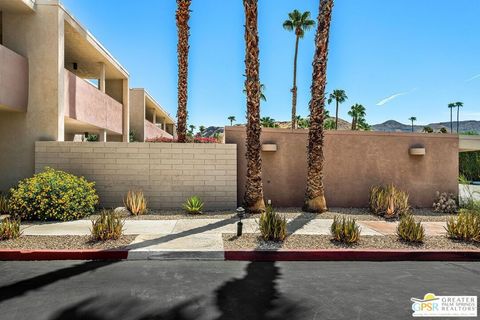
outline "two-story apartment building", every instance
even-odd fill
[[[99,141],[129,141],[131,117],[130,104],[129,73],[62,5],[58,0],[0,0],[0,190],[5,190],[21,179],[34,173],[34,141],[72,141],[75,135],[87,133],[99,134]],[[158,128],[163,131],[171,125],[169,132],[173,133],[173,119],[166,117],[168,122],[159,122],[167,126]],[[158,119],[162,119],[161,112],[157,111]],[[142,113],[141,117],[146,120],[146,114]],[[143,122],[145,129],[149,123]]]

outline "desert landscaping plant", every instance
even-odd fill
[[[188,198],[184,204],[183,205],[184,210],[188,213],[191,214],[201,214],[204,206],[204,204],[198,196],[193,196],[189,198]]]
[[[402,216],[399,223],[397,227],[397,234],[400,239],[407,242],[418,243],[423,242],[425,236],[425,232],[424,228],[420,222],[416,222],[414,218],[411,214],[407,214]]]
[[[18,238],[21,234],[20,229],[20,219],[16,219],[6,218],[1,221],[0,226],[0,240],[7,240],[14,239]]]
[[[263,239],[269,241],[282,241],[286,238],[287,234],[287,225],[285,217],[280,216],[271,206],[267,206],[266,211],[261,214],[259,221],[259,228]]]
[[[456,217],[451,217],[447,222],[446,230],[448,237],[455,240],[459,240],[469,242],[473,241],[480,242],[480,215],[478,212],[470,211],[463,211]]]
[[[8,214],[9,212],[9,203],[8,205],[9,200],[8,196],[5,194],[0,192],[0,214]]]
[[[361,232],[360,228],[354,219],[343,217],[335,216],[332,224],[330,228],[331,233],[334,241],[341,242],[347,244],[354,244],[358,242],[360,237],[360,232]]]
[[[145,214],[147,211],[147,201],[142,191],[134,191],[130,190],[127,194],[124,199],[124,204],[127,209],[134,215],[136,216]]]
[[[392,184],[384,186],[375,186],[371,188],[370,193],[370,201],[369,203],[371,212],[377,215],[382,216],[387,219],[396,218],[403,215],[408,213],[410,209],[409,203],[408,201],[409,197],[407,193],[400,190]]]
[[[120,216],[120,215],[112,211],[103,210],[98,218],[92,220],[92,224],[91,233],[93,240],[98,241],[116,240],[120,238],[123,233],[124,222]]]
[[[450,213],[452,214],[457,212],[458,210],[457,200],[454,194],[452,193],[443,192],[441,193],[437,191],[436,194],[435,200],[433,204],[433,209],[435,212],[444,213]]]
[[[9,203],[10,214],[15,217],[28,220],[54,220],[67,221],[81,218],[94,213],[98,199],[93,182],[88,182],[85,178],[76,176],[65,172],[46,167],[44,172],[35,174],[32,178],[28,178],[19,182],[18,186],[10,190],[11,192]]]

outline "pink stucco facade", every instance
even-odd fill
[[[26,58],[1,45],[0,46],[0,109],[6,109],[11,111],[26,112],[28,103],[28,62]]]
[[[145,137],[146,141],[147,139],[160,138],[164,138],[173,139],[173,136],[165,131],[161,129],[157,126],[155,125],[151,122],[145,119],[144,121],[145,125],[144,127]]]
[[[65,116],[100,128],[108,130],[115,133],[122,134],[122,113],[123,105],[111,97],[97,89],[86,81],[76,76],[68,70],[65,70]]]

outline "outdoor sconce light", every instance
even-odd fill
[[[78,69],[78,65],[75,61],[73,64],[73,69],[76,70]]]
[[[267,152],[276,152],[277,150],[277,145],[275,144],[262,144],[261,150]]]
[[[424,147],[413,147],[409,149],[409,154],[413,156],[424,156],[426,153],[426,151]]]
[[[240,207],[236,209],[237,215],[239,219],[239,221],[237,224],[237,237],[239,237],[242,235],[243,229],[243,224],[241,220],[241,219],[245,217],[245,209],[242,207]]]

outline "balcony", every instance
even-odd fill
[[[26,112],[28,103],[28,60],[7,48],[1,45],[0,46],[0,110],[4,110],[18,112]]]
[[[107,133],[121,135],[122,133],[123,105],[108,95],[102,92],[85,80],[78,77],[69,71],[65,69],[65,117],[67,118],[65,126],[69,126],[78,133],[87,132],[92,130],[107,130]]]
[[[173,138],[173,136],[160,128],[161,124],[154,124],[151,122],[145,119],[144,121],[144,125],[145,139],[162,138],[174,139]]]

